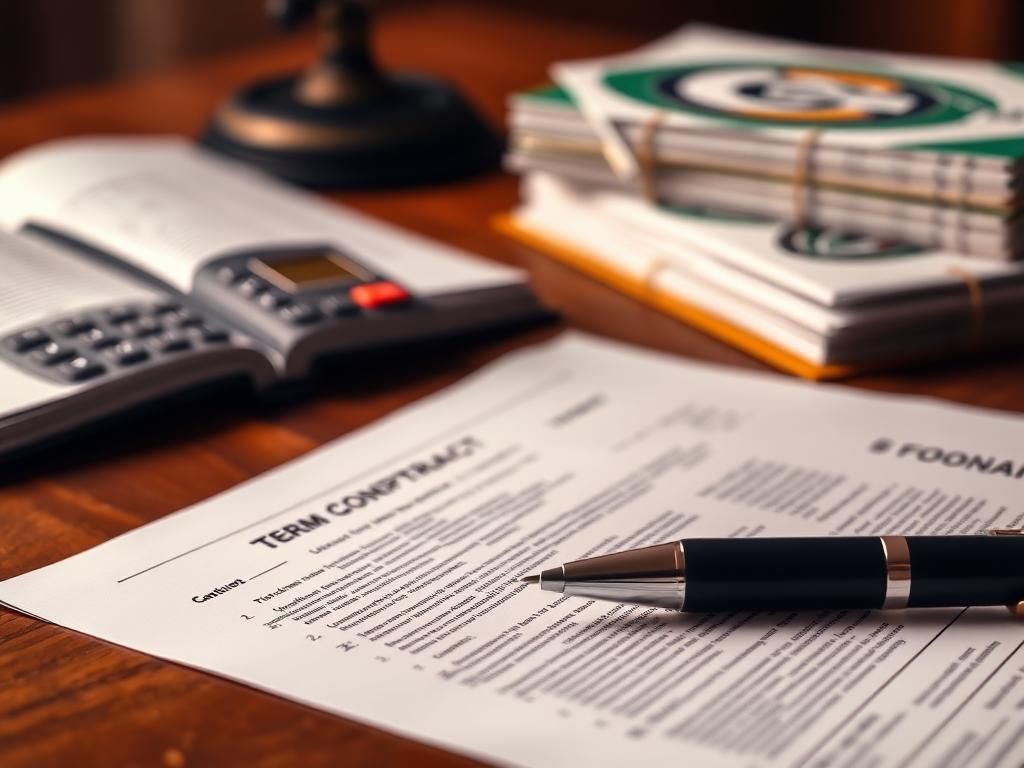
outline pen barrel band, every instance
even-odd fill
[[[911,589],[911,556],[906,536],[879,536],[886,569],[886,586],[884,600],[881,607],[885,609],[902,609],[908,606]]]

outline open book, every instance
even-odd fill
[[[214,156],[178,139],[101,138],[62,141],[19,153],[0,166],[0,456],[94,419],[189,389],[241,378],[259,390],[303,378],[325,357],[526,320],[543,312],[519,271],[484,261],[285,186],[243,166]]]

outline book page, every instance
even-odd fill
[[[157,295],[151,288],[72,253],[26,237],[17,237],[0,232],[0,330],[0,339],[47,320],[81,311],[138,301],[149,301]],[[22,410],[70,394],[76,387],[72,385],[60,385],[16,369],[0,358],[0,420]]]
[[[309,195],[237,163],[199,149],[181,139],[120,137],[57,142],[18,154],[0,166],[0,222],[11,231],[30,223],[46,225],[114,254],[184,292],[190,291],[195,272],[211,258],[249,249],[289,245],[332,244],[382,274],[392,276],[414,292],[425,294],[462,291],[520,282],[519,271],[473,258],[462,252]]]
[[[929,610],[689,614],[554,595],[518,581],[522,576],[579,557],[694,536],[958,534],[1024,522],[1019,449],[1024,422],[1016,416],[922,400],[871,395],[703,366],[570,334],[554,343],[511,355],[453,388],[248,483],[57,564],[0,583],[0,599],[19,610],[110,641],[214,673],[300,702],[505,765],[677,765],[754,767],[883,766],[1019,765],[1024,756],[1024,625],[999,608]]]
[[[0,272],[3,276],[0,286],[0,336],[27,325],[88,308],[153,299],[158,293],[141,283],[68,251],[31,239],[0,233]]]

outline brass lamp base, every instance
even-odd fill
[[[388,77],[385,85],[369,97],[316,104],[297,99],[303,75],[258,82],[239,91],[216,111],[201,142],[206,147],[251,164],[287,181],[314,188],[349,189],[384,188],[435,183],[468,177],[497,167],[503,150],[502,142],[449,83],[417,75],[400,74]]]

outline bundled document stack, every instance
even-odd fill
[[[1024,250],[1017,213],[1020,157],[1024,156],[1024,67],[839,50],[692,26],[637,52],[607,59],[559,64],[551,72],[557,85],[515,95],[512,100],[510,167],[524,174],[522,207],[500,223],[507,231],[786,370],[810,378],[836,378],[860,371],[1024,337],[1024,271],[1013,259]]]

